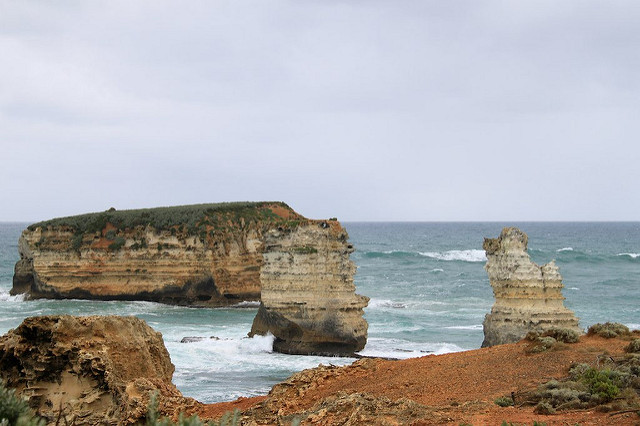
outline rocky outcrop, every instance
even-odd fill
[[[171,382],[174,368],[160,334],[149,327],[143,320],[134,317],[100,316],[78,317],[65,315],[26,318],[21,325],[0,338],[0,376],[8,386],[16,389],[19,394],[28,399],[30,405],[51,424],[102,425],[122,425],[133,424],[143,419],[147,409],[150,393],[158,392],[159,410],[167,415],[175,415],[181,411],[194,411],[201,405],[191,398],[185,398]]]
[[[260,300],[260,269],[263,263],[263,235],[270,230],[293,228],[311,222],[295,212],[284,203],[265,202],[261,203],[230,203],[119,211],[111,210],[104,212],[50,220],[29,226],[23,233],[19,242],[20,259],[15,266],[12,294],[27,293],[33,298],[61,298],[145,300],[174,304],[217,306],[237,303],[244,300]]]
[[[541,332],[552,328],[566,328],[582,333],[578,325],[578,321],[573,312],[563,306],[562,278],[554,261],[542,266],[533,263],[527,252],[528,236],[517,228],[504,228],[500,236],[496,239],[485,238],[483,246],[488,260],[485,267],[495,296],[495,301],[490,314],[486,315],[483,325],[485,337],[482,346],[484,347],[520,341],[529,331]]]
[[[167,303],[206,306],[228,305],[245,300],[261,300],[261,304],[251,334],[273,333],[276,337],[274,350],[287,353],[306,354],[312,353],[345,354],[362,349],[366,341],[367,325],[362,312],[369,299],[355,294],[353,279],[355,267],[348,257],[354,248],[347,242],[348,235],[336,219],[324,221],[306,219],[281,202],[231,203],[122,211],[110,210],[106,212],[56,219],[31,225],[23,233],[19,242],[20,260],[16,263],[12,294],[26,293],[35,298],[63,298],[145,300]]]
[[[251,335],[271,333],[276,337],[273,350],[294,354],[351,354],[364,348],[367,334],[367,324],[363,317],[363,309],[370,299],[356,294],[353,279],[356,267],[348,256],[355,249],[349,244],[347,232],[336,222],[325,222],[318,224],[311,224],[291,230],[272,230],[265,234],[264,266],[261,270],[262,298],[260,307],[252,326]]]

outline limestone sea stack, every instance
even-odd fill
[[[336,222],[324,222],[321,226],[313,225],[302,226],[295,229],[283,229],[271,230],[265,234],[265,266],[261,269],[262,299],[258,313],[254,320],[250,335],[272,333],[275,337],[274,350],[285,353],[297,354],[350,355],[364,348],[367,335],[367,323],[363,317],[363,308],[367,306],[369,298],[355,294],[353,279],[356,268],[349,256],[354,249],[348,242],[347,232]]]
[[[284,203],[274,202],[223,203],[118,211],[112,208],[108,211],[54,219],[30,225],[22,234],[19,241],[20,258],[15,267],[12,294],[27,293],[32,298],[71,298],[109,300],[145,300],[173,304],[204,306],[216,306],[261,299],[260,269],[263,265],[264,234],[273,229],[288,229],[314,222],[301,216]]]
[[[485,238],[483,246],[487,257],[486,268],[495,297],[495,301],[490,314],[486,315],[483,325],[484,333],[483,347],[520,341],[529,331],[543,331],[553,328],[566,328],[582,333],[574,313],[563,305],[564,298],[561,291],[563,284],[558,268],[553,261],[540,267],[532,261],[527,252],[528,236],[517,228],[509,227],[503,229],[500,236],[495,239]]]
[[[64,315],[26,318],[21,325],[0,338],[0,376],[5,383],[27,399],[31,407],[50,424],[105,425],[132,425],[144,420],[151,393],[158,393],[159,411],[172,417],[182,411],[195,411],[201,404],[192,399],[184,397],[171,382],[174,369],[160,333],[153,330],[143,320],[133,317],[101,316],[78,317]]]
[[[222,306],[249,300],[262,302],[251,334],[273,333],[276,337],[274,347],[276,351],[299,354],[322,353],[335,355],[351,353],[363,348],[366,341],[367,324],[362,315],[369,299],[355,294],[353,278],[356,269],[349,257],[353,250],[346,231],[337,220],[313,220],[305,218],[280,201],[251,203],[227,203],[102,212],[50,220],[29,226],[19,239],[20,258],[15,267],[12,294],[25,293],[34,298],[76,298],[100,300],[143,300],[195,306]]]

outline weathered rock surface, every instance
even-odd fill
[[[354,248],[347,241],[348,235],[337,220],[307,220],[283,203],[265,202],[261,203],[232,203],[107,212],[56,219],[32,225],[22,233],[19,243],[20,260],[16,263],[12,294],[26,293],[35,298],[64,298],[146,300],[168,303],[207,306],[225,305],[246,300],[262,300],[251,334],[273,333],[276,337],[274,349],[281,352],[300,354],[320,353],[333,355],[352,353],[363,348],[366,341],[367,325],[362,312],[369,299],[355,294],[353,279],[355,268],[349,257]]]
[[[566,328],[582,333],[574,313],[563,306],[562,286],[562,278],[554,261],[542,266],[533,263],[527,252],[528,236],[517,228],[504,228],[500,236],[496,239],[485,238],[483,246],[488,260],[485,267],[494,293],[495,301],[490,314],[486,315],[483,325],[485,337],[482,346],[484,347],[520,341],[529,331],[543,331],[553,328]]]
[[[119,211],[111,210],[103,212],[50,220],[29,226],[23,233],[19,242],[20,259],[15,266],[12,294],[27,293],[33,298],[61,298],[145,300],[176,304],[217,306],[237,303],[244,300],[260,300],[260,269],[262,265],[263,234],[271,229],[295,227],[310,222],[283,203],[264,202],[260,203],[228,203]]]
[[[370,299],[356,294],[353,279],[356,267],[348,256],[355,249],[349,244],[347,232],[336,222],[324,222],[299,227],[292,230],[271,230],[265,234],[264,266],[261,270],[262,298],[260,307],[252,326],[251,335],[272,333],[275,337],[274,350],[285,353],[298,354],[351,354],[364,348],[367,334],[367,324],[363,317],[363,309]]]
[[[0,375],[7,385],[28,399],[31,406],[51,424],[102,425],[122,425],[133,424],[143,419],[146,413],[150,392],[158,392],[159,411],[171,416],[183,411],[193,411],[201,406],[194,399],[184,397],[171,382],[174,368],[160,334],[149,327],[144,321],[134,317],[100,316],[78,317],[64,315],[26,318],[21,325],[0,338]]]

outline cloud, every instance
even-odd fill
[[[637,80],[640,6],[627,0],[605,4],[593,1],[474,2],[247,1],[55,3],[35,2],[3,2],[0,11],[0,47],[5,65],[0,70],[0,138],[4,159],[0,172],[0,195],[7,203],[0,220],[32,220],[93,210],[243,199],[282,199],[311,217],[336,216],[350,220],[633,219],[640,206],[630,185],[638,180],[639,84]]]

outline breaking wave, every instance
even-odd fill
[[[372,309],[380,308],[384,308],[403,309],[407,307],[407,305],[403,303],[390,300],[386,299],[371,299],[369,302],[368,307]]]
[[[469,250],[451,250],[443,252],[419,252],[420,255],[423,256],[445,261],[454,261],[477,262],[485,262],[487,259],[484,250],[473,249]]]
[[[25,300],[26,300],[26,293],[24,294],[20,294],[13,296],[9,294],[11,293],[4,291],[0,291],[0,301],[7,302],[21,302]]]
[[[575,250],[571,247],[563,247],[565,248],[561,248],[557,250],[555,251],[557,252],[562,252],[571,251]]]
[[[616,255],[619,256],[623,256],[628,257],[632,259],[636,259],[640,257],[640,253],[620,253]]]

